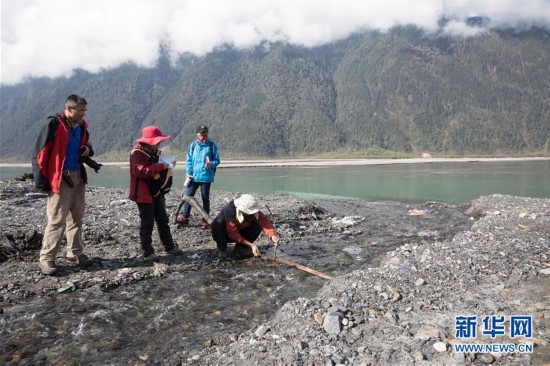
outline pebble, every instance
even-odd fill
[[[418,351],[414,351],[412,355],[415,361],[418,362],[422,361],[426,358],[425,357],[422,352]]]
[[[424,285],[425,284],[425,280],[423,278],[419,278],[419,279],[415,281],[415,286],[419,287],[420,286]]]
[[[437,342],[433,344],[433,348],[438,352],[446,352],[447,350],[447,345],[445,343],[441,342]]]
[[[255,334],[257,337],[261,337],[265,335],[269,330],[270,329],[269,327],[265,325],[261,325],[256,331]]]
[[[431,339],[436,340],[440,340],[441,338],[440,334],[441,332],[438,328],[431,326],[427,326],[420,328],[418,332],[415,334],[414,338],[417,339],[424,341],[431,340]]]
[[[487,309],[494,313],[498,312],[501,309],[499,305],[494,302],[494,301],[490,299],[486,299],[485,301],[484,299],[484,304]]]
[[[486,364],[490,364],[494,362],[495,360],[495,359],[491,354],[487,353],[483,353],[479,355],[478,356],[477,358],[482,362]]]
[[[339,334],[342,330],[341,318],[341,314],[337,313],[328,313],[324,318],[323,324],[323,328],[327,333],[334,334]]]

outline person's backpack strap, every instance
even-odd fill
[[[213,150],[213,146],[214,146],[213,142],[209,141],[210,158],[211,163],[214,159]]]
[[[144,151],[140,149],[136,148],[132,150],[130,155],[132,156],[135,152],[139,152],[145,155],[150,159],[150,155],[148,154]],[[138,193],[138,189],[139,179],[138,177],[135,182],[135,190],[134,188],[135,195],[134,199],[137,200]]]
[[[165,169],[151,178],[146,181],[148,185],[151,193],[153,197],[157,197],[165,194],[169,192],[171,188],[172,184],[173,177],[171,169]],[[141,152],[145,155],[151,160],[152,158],[149,154],[141,149],[133,149],[131,153],[132,154],[137,151]],[[136,181],[136,193],[137,191],[137,180]]]
[[[213,151],[214,143],[211,141],[209,141],[210,156],[210,160],[211,162],[214,161],[214,156]],[[213,173],[215,176],[216,170],[216,168],[213,168]]]
[[[47,119],[54,120],[53,122],[56,122],[58,126],[61,123],[59,117],[61,116],[59,115],[55,115],[53,116],[48,116]]]
[[[151,158],[151,157],[148,153],[141,149],[137,148],[136,148],[131,151],[131,155],[135,154],[133,153],[135,152],[139,152],[145,155],[149,158]]]

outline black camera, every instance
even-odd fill
[[[98,172],[103,165],[104,164],[99,163],[92,159],[88,156],[84,157],[81,156],[80,158],[80,162],[85,164],[92,168],[97,174]]]
[[[80,156],[79,161],[81,163],[83,163],[87,165],[93,169],[97,174],[103,164],[98,163],[94,160],[92,159],[88,156]],[[81,145],[83,146],[80,146],[80,152],[82,153],[87,150],[85,149],[89,149],[91,148],[85,145]]]

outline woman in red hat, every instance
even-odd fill
[[[163,135],[158,127],[154,126],[148,126],[142,129],[142,137],[135,141],[138,143],[132,151],[130,159],[130,176],[129,199],[136,202],[138,207],[140,218],[140,241],[144,259],[148,260],[152,260],[156,258],[152,244],[152,232],[156,221],[160,238],[167,254],[178,255],[184,254],[174,243],[169,225],[169,219],[166,210],[164,194],[153,196],[151,189],[151,181],[156,175],[160,174],[163,170],[170,169],[170,165],[159,161],[160,152],[159,147],[160,142],[167,140],[171,137]],[[177,161],[172,161],[174,167]]]

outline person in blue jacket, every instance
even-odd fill
[[[186,188],[185,195],[193,197],[200,186],[203,207],[206,212],[210,214],[210,191],[211,183],[213,183],[216,169],[220,162],[217,145],[209,139],[209,131],[207,126],[202,125],[197,128],[196,134],[197,138],[189,147],[187,151],[186,168],[186,179],[185,184]],[[181,225],[188,225],[191,211],[191,206],[186,201],[183,207],[183,214],[176,219],[177,223]],[[202,226],[209,229],[210,225],[206,220],[202,219]]]

